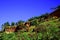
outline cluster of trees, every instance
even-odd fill
[[[41,24],[34,27],[35,26],[31,26],[35,28],[31,28],[30,26],[31,30],[28,32],[20,31],[11,33],[9,34],[4,33],[6,32],[0,33],[0,40],[60,40],[60,18],[54,20],[50,20],[47,22],[39,23]],[[32,29],[33,29],[33,30],[32,31]]]
[[[28,22],[32,23],[31,24],[29,28],[29,31],[27,33],[25,30],[11,33],[9,34],[4,33],[6,32],[0,32],[0,40],[60,40],[60,18],[57,18],[57,19],[50,17],[52,18],[48,18],[48,20],[50,21],[44,21],[47,19],[47,15],[48,16],[50,15],[47,13],[45,14],[37,17],[33,17],[29,19],[28,18]],[[17,23],[12,22],[11,24],[8,22],[7,22],[3,24],[2,23],[3,30],[7,27],[12,26],[10,27],[17,26],[18,27],[19,26],[22,27],[25,22],[20,20],[21,21],[15,22]],[[56,9],[59,9],[60,7],[59,5]],[[21,25],[22,26],[20,26],[20,25]]]
[[[31,26],[36,25],[37,25],[41,22],[44,22],[46,18],[47,19],[49,15],[49,13],[46,13],[40,16],[34,17],[33,17],[27,20],[30,22],[31,22]],[[21,25],[26,22],[23,21],[21,20],[17,22],[15,23],[16,22],[12,22],[10,25],[9,22],[7,22],[3,24],[2,23],[3,30],[5,27],[12,26],[18,25],[16,26]],[[52,9],[56,10],[55,9],[57,10],[60,9],[60,5],[55,8]]]
[[[7,27],[11,27],[21,25],[25,22],[21,20],[17,22],[15,22],[17,23],[13,22],[11,24],[8,22],[4,22],[6,23],[2,24],[2,30],[3,30]]]

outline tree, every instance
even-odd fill
[[[58,8],[59,9],[60,9],[60,5],[56,7]]]
[[[35,26],[38,24],[37,20],[33,20],[32,22],[31,20],[31,26],[34,25],[32,26],[36,25]]]
[[[21,20],[17,22],[16,25],[21,25],[25,22]]]
[[[46,13],[40,16],[42,18],[48,18],[46,17],[50,14]]]
[[[50,9],[56,9],[54,10],[59,9],[60,9],[60,5],[56,6],[58,7],[52,8]]]
[[[14,26],[16,24],[13,22],[12,21],[11,26]]]
[[[9,22],[5,22],[7,23],[2,24],[2,27],[3,31],[6,27],[10,26]]]
[[[4,26],[10,26],[9,22],[6,22],[5,24],[4,22]]]

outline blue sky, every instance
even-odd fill
[[[8,22],[12,23],[10,22],[17,22],[18,20],[22,20],[26,21],[28,19],[32,17],[41,15],[47,12],[49,13],[54,10],[50,9],[53,8],[59,5],[60,5],[60,1],[58,0],[0,0],[0,30],[1,28],[1,24],[2,24],[8,21]]]

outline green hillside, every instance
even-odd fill
[[[29,27],[29,31],[27,32],[26,30],[26,32],[23,30],[16,32],[15,32],[8,34],[4,33],[6,32],[1,32],[0,35],[0,40],[60,40],[60,18],[55,19],[51,18],[50,17],[49,21],[44,21],[40,22],[36,21],[36,19],[34,19],[35,21],[34,22],[38,25],[33,24],[35,25],[31,25],[31,27]],[[37,19],[37,20],[38,20],[39,19]],[[32,22],[33,22],[33,21],[32,20]]]
[[[8,22],[7,22],[3,24],[2,25],[2,31],[0,31],[0,40],[60,40],[60,17],[52,16],[54,17],[50,16],[52,17],[49,17],[49,14],[45,14],[40,16],[29,18],[31,19],[27,19],[29,20],[25,22],[21,20],[17,22],[12,22],[11,24]],[[59,12],[57,12],[59,15],[60,10]],[[60,7],[60,6],[58,7],[59,9]]]

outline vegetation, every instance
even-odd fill
[[[35,26],[35,23],[34,25],[30,27],[30,31],[26,32],[23,31],[25,30],[21,31],[15,32],[8,34],[4,33],[6,32],[0,33],[0,40],[60,40],[60,24],[59,26],[60,22],[60,19],[59,18],[57,19],[51,20],[43,22],[42,22],[38,25]]]
[[[27,22],[30,22],[30,27],[26,28],[28,27],[24,24],[25,22],[20,20],[21,21],[15,22],[17,23],[12,22],[10,26],[9,22],[7,22],[2,25],[3,29],[3,30],[7,28],[5,27],[10,27],[15,26],[21,29],[19,30],[17,32],[13,32],[8,34],[4,31],[0,32],[0,40],[60,40],[60,18],[58,18],[52,17],[47,19],[47,16],[50,14],[44,14],[44,15],[36,17],[30,18]],[[24,28],[22,29],[20,28]],[[27,31],[28,30],[30,31]]]

